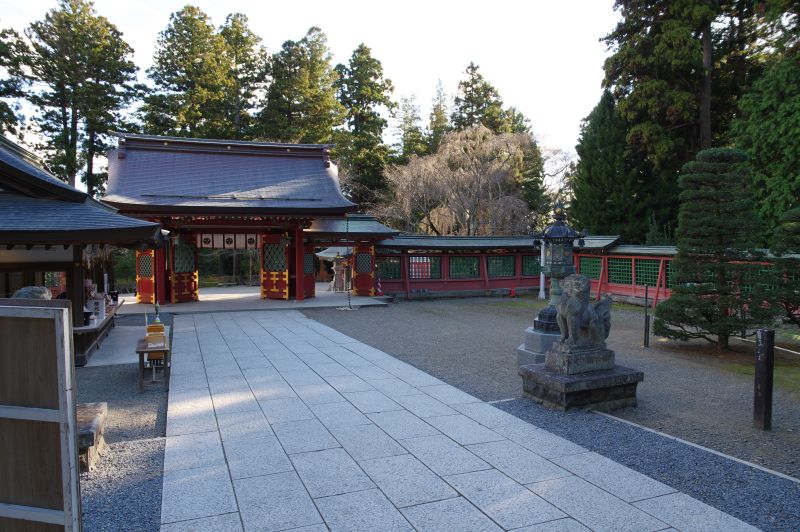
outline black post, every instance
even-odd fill
[[[649,347],[650,321],[650,317],[648,313],[648,305],[649,307],[648,298],[648,290],[649,286],[645,284],[645,310],[644,333],[644,339],[643,346],[648,349]]]
[[[764,430],[770,430],[771,426],[774,358],[774,330],[758,329],[756,333],[756,352],[754,398],[754,405],[753,422],[755,427]]]

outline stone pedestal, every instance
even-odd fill
[[[570,375],[596,371],[609,370],[613,368],[615,364],[614,352],[603,347],[583,349],[566,347],[560,342],[556,342],[546,354],[544,363],[547,369],[560,373]]]
[[[525,341],[517,348],[518,362],[518,366],[543,363],[545,360],[545,355],[552,347],[554,342],[560,339],[560,333],[539,330],[534,327],[529,327],[525,332]]]
[[[587,407],[598,410],[608,411],[636,405],[636,386],[645,378],[642,372],[616,365],[611,369],[573,374],[566,374],[547,368],[545,364],[535,364],[521,367],[519,373],[523,380],[523,389],[526,395],[538,402],[563,411],[574,408]]]

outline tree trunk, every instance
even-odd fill
[[[711,127],[711,107],[712,85],[712,70],[713,66],[711,24],[709,20],[702,31],[703,65],[703,83],[700,104],[700,145],[701,149],[707,149],[712,146]]]
[[[95,140],[96,134],[93,128],[90,128],[88,132],[88,139],[86,169],[86,179],[87,193],[90,197],[94,197],[93,161],[95,153]]]
[[[71,112],[69,135],[69,141],[67,153],[68,165],[67,169],[69,184],[74,187],[76,183],[77,167],[77,155],[78,125],[79,119],[77,110],[74,105]]]
[[[725,351],[729,349],[729,335],[725,334],[719,334],[717,341],[717,352],[721,352]]]

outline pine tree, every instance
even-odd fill
[[[459,82],[457,94],[454,99],[454,107],[451,117],[453,127],[458,131],[473,126],[482,125],[495,133],[510,132],[503,108],[503,103],[496,88],[483,78],[479,70],[479,66],[471,62],[466,69],[466,79]]]
[[[435,153],[438,149],[444,136],[450,129],[448,98],[444,90],[441,80],[438,81],[435,95],[433,99],[431,111],[429,116],[428,131],[428,153]]]
[[[391,80],[384,78],[382,64],[371,55],[370,49],[362,43],[353,53],[347,65],[340,64],[335,67],[338,77],[336,84],[339,101],[346,111],[346,120],[347,130],[342,133],[335,153],[340,157],[342,169],[349,174],[348,183],[352,199],[364,207],[371,205],[385,188],[383,172],[388,160],[390,152],[389,148],[383,141],[383,132],[387,125],[387,121],[380,112],[392,112],[395,105],[391,99],[393,88]]]
[[[800,328],[800,206],[784,213],[779,220],[773,238],[772,251],[777,255],[772,261],[772,268],[768,269],[769,274],[765,284],[768,290],[767,300],[779,309],[784,319]]]
[[[28,53],[28,48],[17,32],[11,29],[2,29],[0,33],[0,71],[2,75],[0,79],[0,136],[6,131],[16,132],[19,121],[18,111],[19,107],[18,103],[5,101],[22,98],[25,94],[24,87],[23,67]]]
[[[654,332],[659,335],[681,340],[704,339],[717,345],[718,350],[727,349],[730,336],[768,322],[772,311],[763,307],[764,295],[757,280],[762,266],[755,261],[754,241],[760,229],[749,194],[749,177],[745,168],[746,154],[740,150],[724,148],[700,151],[695,161],[684,164],[679,182],[681,186],[679,220],[676,233],[678,254],[673,262],[674,274],[671,297],[657,306]]]
[[[590,234],[611,234],[620,235],[623,241],[629,243],[642,243],[648,230],[649,219],[658,209],[659,191],[651,189],[652,182],[646,164],[634,162],[626,152],[627,125],[619,114],[612,94],[606,89],[597,105],[582,123],[579,144],[575,147],[579,157],[572,185],[574,194],[570,207],[570,215],[578,227],[587,228]],[[659,213],[662,219],[665,214]]]
[[[217,33],[208,16],[197,7],[188,5],[171,15],[169,25],[159,35],[153,66],[147,72],[155,87],[154,92],[146,97],[142,112],[145,132],[154,134],[216,138],[224,137],[230,131],[229,116],[226,112],[226,97],[230,92],[233,85],[229,64],[226,58],[227,46],[221,35]]]
[[[225,42],[231,83],[228,87],[225,99],[225,109],[227,117],[227,124],[230,129],[224,138],[241,139],[248,139],[252,137],[254,124],[252,111],[254,110],[257,98],[266,86],[268,56],[259,36],[253,33],[248,24],[248,19],[244,14],[236,13],[228,16],[224,25],[220,28],[219,33]]]
[[[331,54],[328,48],[326,35],[318,27],[312,27],[300,41],[286,41],[278,52],[271,57],[270,70],[272,82],[267,90],[265,106],[258,116],[260,135],[271,141],[309,143],[327,143],[332,141],[334,128],[342,124],[345,110],[336,98],[336,81],[338,76],[331,64]]]

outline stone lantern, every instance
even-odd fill
[[[531,235],[540,242],[543,250],[542,272],[550,277],[550,298],[549,305],[540,311],[532,326],[525,330],[525,342],[517,348],[519,366],[544,362],[545,354],[560,336],[557,320],[556,306],[562,293],[560,281],[567,276],[575,273],[573,252],[576,239],[580,247],[584,245],[585,231],[577,232],[566,224],[566,216],[563,204],[555,203],[553,214],[554,222],[542,232]]]

